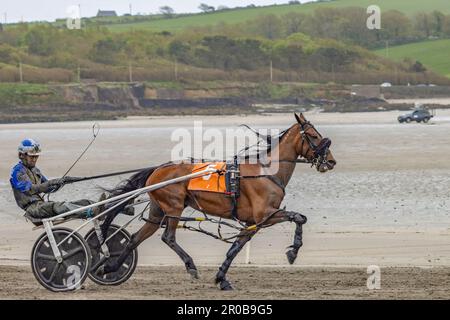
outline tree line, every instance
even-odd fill
[[[382,81],[420,83],[424,82],[447,83],[447,79],[429,72],[419,61],[406,60],[398,64],[375,55],[363,47],[376,47],[388,39],[403,41],[412,37],[408,32],[416,32],[415,38],[434,36],[445,36],[447,31],[447,16],[441,16],[434,13],[422,15],[422,27],[417,29],[408,18],[394,11],[382,14],[382,30],[367,30],[365,20],[368,14],[358,8],[341,9],[318,9],[311,15],[292,13],[279,17],[273,15],[263,16],[235,25],[222,23],[209,27],[188,28],[178,33],[131,30],[127,32],[114,33],[101,26],[86,27],[81,30],[70,30],[50,24],[20,24],[0,31],[0,81],[17,81],[17,66],[23,66],[26,80],[26,74],[43,75],[41,81],[45,81],[44,74],[49,74],[49,81],[74,81],[78,76],[110,81],[127,79],[133,66],[135,79],[145,80],[182,78],[209,79],[216,77],[223,79],[267,79],[270,66],[277,79],[300,81],[331,81],[369,83]]]
[[[391,46],[430,39],[445,38],[450,38],[450,16],[438,11],[428,13],[420,12],[410,16],[396,10],[383,11],[381,15],[381,30],[371,30],[367,28],[367,21],[368,15],[365,9],[354,7],[347,8],[319,8],[310,14],[294,12],[279,16],[273,14],[265,15],[237,24],[220,23],[214,26],[196,28],[198,32],[230,34],[243,34],[262,37],[268,39],[282,39],[296,33],[303,33],[315,38],[328,38],[365,47],[369,49],[376,49],[384,47],[387,40]]]

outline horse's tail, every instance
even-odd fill
[[[159,165],[144,169],[136,173],[129,178],[119,183],[117,187],[113,189],[103,189],[110,193],[110,197],[114,197],[135,190],[145,187],[146,182],[149,176],[158,168],[163,165]],[[117,215],[124,210],[125,207],[133,201],[133,199],[118,206],[107,213],[104,221],[101,226],[102,233],[103,235],[103,239],[106,239],[107,231],[112,222]],[[113,206],[118,203],[113,203],[109,206]]]

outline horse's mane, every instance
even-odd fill
[[[255,146],[259,148],[255,154],[246,154],[243,159],[247,160],[251,157],[260,158],[261,154],[268,155],[275,146],[276,148],[276,143],[273,142],[277,140],[279,144],[284,137],[285,137],[287,133],[293,126],[289,127],[288,129],[282,130],[279,134],[275,135],[263,135],[257,132],[256,130],[245,124],[240,126],[245,126],[255,134],[259,139],[257,143],[251,146],[247,146],[241,149],[238,153],[238,155],[243,152],[245,152],[251,148]],[[260,148],[261,143],[266,143],[262,147],[263,149]]]
[[[261,157],[268,155],[277,144],[280,143],[289,131],[295,124],[288,128],[283,130],[279,134],[273,135],[263,135],[257,132],[256,130],[245,124],[239,126],[244,126],[254,133],[258,137],[258,142],[252,145],[244,147],[237,152],[234,157],[241,160],[248,160],[252,157],[253,158],[261,159]],[[192,163],[199,163],[219,161],[216,159],[197,159],[193,157],[190,157],[186,159]],[[256,147],[258,148],[256,152],[251,154],[246,151],[253,149],[251,148]],[[240,155],[245,152],[246,152],[245,157]],[[230,160],[219,160],[226,162]],[[273,142],[277,140],[277,143]]]

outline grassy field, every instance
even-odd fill
[[[37,104],[41,102],[46,103],[55,99],[54,94],[47,85],[39,84],[21,83],[0,83],[0,106],[26,105],[33,104]]]
[[[392,47],[389,48],[387,53],[385,49],[374,51],[380,55],[386,57],[386,53],[389,59],[392,59],[398,61],[408,57],[412,59],[420,61],[423,64],[429,69],[439,74],[450,78],[450,58],[449,54],[450,50],[450,39],[443,40],[439,40],[420,42],[416,43]]]
[[[260,15],[272,14],[281,15],[291,12],[298,12],[309,13],[318,8],[327,7],[339,8],[352,6],[366,8],[371,5],[378,5],[382,10],[388,10],[395,9],[410,15],[423,11],[428,12],[435,10],[441,11],[446,14],[450,14],[450,4],[448,0],[431,0],[427,1],[419,0],[337,0],[337,1],[314,3],[310,3],[298,5],[278,5],[243,9],[224,11],[208,14],[200,14],[184,17],[168,19],[155,19],[149,21],[125,24],[117,24],[107,25],[110,30],[119,32],[134,29],[140,29],[160,31],[164,30],[174,32],[190,26],[197,26],[212,25],[221,22],[225,22],[230,24],[242,22],[251,19],[255,18]]]

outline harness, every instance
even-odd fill
[[[240,177],[239,164],[236,156],[234,156],[232,163],[227,163],[226,166],[225,178],[227,191],[226,195],[230,197],[232,205],[232,217],[236,220],[238,220],[237,211],[237,200],[240,196]]]
[[[157,225],[161,228],[167,227],[166,220],[173,219],[177,220],[184,223],[178,225],[177,228],[182,228],[188,230],[197,232],[202,233],[227,243],[234,243],[230,240],[237,238],[241,232],[246,231],[252,231],[268,227],[270,224],[266,225],[265,223],[269,220],[276,214],[281,211],[286,210],[283,208],[274,211],[257,224],[251,225],[244,224],[237,220],[241,226],[237,226],[224,221],[220,218],[219,220],[213,218],[209,218],[205,213],[203,213],[204,217],[182,217],[165,215],[163,219],[159,222],[153,221],[149,219],[143,217],[143,213],[145,210],[141,212],[140,219],[153,224]],[[201,227],[201,223],[206,221],[207,222],[211,222],[218,225],[217,235],[211,232],[206,230]],[[221,230],[222,225],[223,225],[236,230],[240,233],[232,236],[226,237],[223,236]],[[193,227],[186,224],[189,222],[198,222],[198,227]]]
[[[318,166],[328,161],[325,159],[332,141],[328,138],[323,138],[314,126],[308,121],[302,123],[299,122],[301,129],[300,133],[302,137],[301,149],[302,151],[305,143],[307,143],[309,148],[303,156],[302,154],[303,159],[289,160],[279,160],[279,162],[300,163],[311,163],[311,166]],[[273,182],[278,188],[279,186],[285,196],[285,186],[281,180],[281,179],[274,175],[264,175],[244,176],[240,175],[240,167],[237,154],[233,158],[232,162],[226,161],[226,167],[224,171],[226,184],[226,196],[230,198],[232,210],[231,210],[232,218],[236,221],[240,222],[237,211],[238,201],[240,194],[240,179],[247,179],[266,178]],[[312,128],[321,139],[320,143],[317,146],[306,131]],[[313,156],[308,159],[306,156],[311,149],[313,152]],[[261,135],[251,128],[247,126],[247,127],[260,137]],[[270,143],[270,136],[263,136]],[[205,159],[200,159],[201,162],[210,162]],[[191,163],[195,162],[195,158],[190,158]]]
[[[302,155],[304,159],[288,160],[279,160],[279,162],[299,163],[311,163],[311,166],[315,166],[317,167],[322,164],[327,162],[326,156],[331,145],[331,140],[328,138],[323,138],[314,126],[308,121],[302,122],[304,123],[299,122],[301,129],[300,133],[302,137],[302,142],[300,150],[303,150],[305,141],[308,145],[309,149],[313,151],[313,157],[309,159],[304,155]],[[237,211],[237,200],[239,196],[239,178],[266,178],[270,180],[282,190],[283,194],[285,194],[285,187],[282,181],[277,176],[271,175],[243,176],[239,175],[239,166],[237,162],[237,156],[234,156],[233,165],[227,166],[227,172],[229,168],[232,170],[229,175],[234,178],[236,182],[230,179],[230,188],[232,203],[232,215],[235,220],[238,220]],[[305,132],[312,128],[321,139],[320,143],[317,146],[312,140],[309,134]],[[258,132],[247,126],[251,130],[259,136]],[[270,142],[270,136],[266,136],[266,140]],[[305,152],[308,154],[309,150]],[[228,189],[228,182],[227,187]]]

